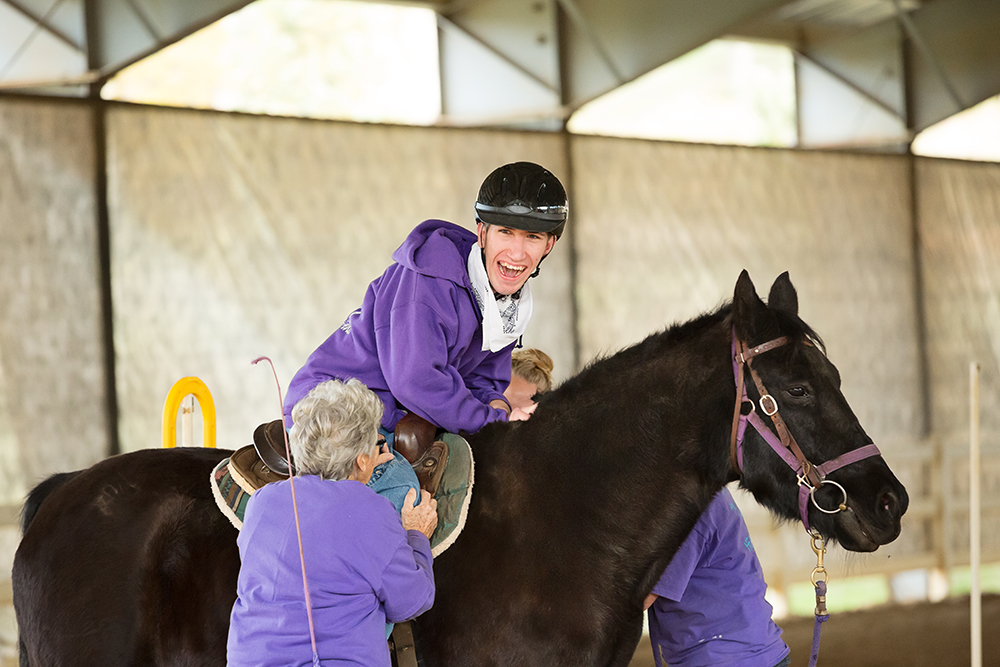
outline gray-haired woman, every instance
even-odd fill
[[[295,406],[289,444],[296,464],[295,487],[319,659],[362,665],[391,665],[385,638],[385,624],[415,617],[430,608],[435,594],[429,538],[437,525],[436,502],[426,494],[415,508],[416,491],[410,489],[400,518],[390,502],[365,486],[375,466],[392,458],[377,440],[384,404],[360,382],[332,380],[319,384]],[[238,541],[242,563],[238,581],[238,597],[232,613],[228,646],[228,665],[310,665],[312,656],[289,480],[261,487],[250,500]]]

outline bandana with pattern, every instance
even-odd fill
[[[490,283],[482,258],[481,248],[475,243],[471,249],[468,259],[468,271],[476,299],[483,317],[483,337],[482,350],[496,352],[511,344],[523,335],[532,313],[532,300],[530,287],[526,282],[517,295],[496,297]]]

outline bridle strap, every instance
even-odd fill
[[[744,385],[743,364],[736,361],[735,349],[736,339],[734,334],[733,341],[733,354],[734,372],[736,383],[736,397],[731,434],[730,450],[731,464],[739,475],[742,471],[742,449],[741,445],[747,422],[746,418],[741,414],[744,394]]]
[[[731,434],[730,452],[732,465],[739,475],[742,471],[742,442],[748,420],[755,417],[759,422],[751,402],[751,409],[748,415],[741,415],[742,405],[747,402],[745,388],[744,365],[749,366],[749,360],[763,353],[787,344],[790,340],[786,335],[764,343],[753,348],[749,348],[742,341],[738,340],[734,326],[732,334],[732,357],[736,386],[737,396],[735,404]],[[765,426],[762,431],[758,424],[754,422],[754,426],[763,436],[764,431],[771,432]],[[772,444],[776,451],[785,458],[781,449]],[[792,468],[797,467],[790,463]],[[755,379],[756,384],[760,379]]]
[[[814,466],[806,458],[794,437],[788,429],[778,410],[775,399],[768,394],[758,374],[748,360],[747,365],[758,391],[761,408],[771,419],[781,443],[785,449],[793,454],[799,466],[793,466],[798,474],[805,477],[813,487],[818,486],[821,481],[821,477],[816,471]],[[766,397],[773,405],[773,411],[769,411],[763,405]]]
[[[736,396],[730,446],[731,463],[739,475],[743,473],[742,440],[748,422],[795,473],[798,479],[800,516],[806,531],[810,530],[808,519],[808,502],[811,498],[815,504],[814,491],[824,483],[839,484],[823,478],[833,471],[871,456],[881,455],[875,444],[864,445],[816,467],[805,456],[781,417],[776,400],[767,391],[762,381],[752,365],[751,359],[765,352],[783,346],[791,341],[786,335],[751,348],[737,338],[734,325],[732,333],[732,356],[736,386]],[[746,394],[744,366],[749,369],[759,396],[759,407],[771,420],[774,425],[774,431],[767,426]],[[836,510],[826,510],[817,505],[823,513],[833,513],[846,509],[847,495],[844,490],[844,500]],[[751,409],[747,415],[742,414],[743,403],[750,403]]]
[[[828,462],[815,466],[815,469],[822,478],[835,470],[868,457],[880,455],[880,451],[875,444],[869,444],[848,452]]]

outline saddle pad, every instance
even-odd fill
[[[435,497],[438,503],[438,525],[430,540],[433,556],[438,556],[454,543],[463,529],[467,518],[474,480],[474,459],[468,442],[462,436],[446,432],[441,437],[449,446],[448,461]],[[242,528],[246,507],[254,489],[238,476],[230,467],[230,458],[225,458],[216,465],[210,475],[210,485],[218,508],[238,530]]]
[[[467,518],[474,480],[474,460],[470,446],[466,440],[457,434],[445,433],[439,437],[448,444],[448,457],[446,467],[435,495],[438,505],[438,525],[430,540],[433,557],[438,556],[454,543],[463,529]]]
[[[242,527],[246,508],[251,494],[238,483],[229,468],[230,458],[225,458],[216,465],[210,476],[211,489],[217,505],[220,510],[239,531]]]

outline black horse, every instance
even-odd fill
[[[752,347],[785,336],[787,343],[754,358],[753,365],[806,459],[820,464],[871,443],[840,391],[838,372],[823,354],[817,335],[797,317],[797,296],[786,273],[775,281],[765,306],[744,271],[731,305],[660,333],[609,358],[599,360],[543,398],[530,422],[491,425],[469,438],[476,458],[476,482],[467,524],[459,540],[435,561],[436,605],[417,621],[418,645],[427,665],[627,665],[640,638],[643,600],[716,492],[735,479],[780,519],[799,520],[797,475],[757,434],[746,433],[741,474],[731,462],[730,435],[736,397],[732,348],[733,334]],[[30,494],[23,523],[26,530],[13,567],[14,601],[21,635],[22,665],[224,665],[227,627],[239,565],[235,530],[215,508],[208,483],[210,468],[229,452],[175,449],[142,451],[110,458],[87,470],[47,480]],[[810,527],[852,551],[872,551],[896,538],[909,499],[880,455],[846,465],[829,474],[848,494],[843,511],[828,515],[809,504]],[[823,508],[837,508],[843,497],[834,484],[819,485],[814,498]],[[747,382],[749,398],[759,400],[753,383]]]

